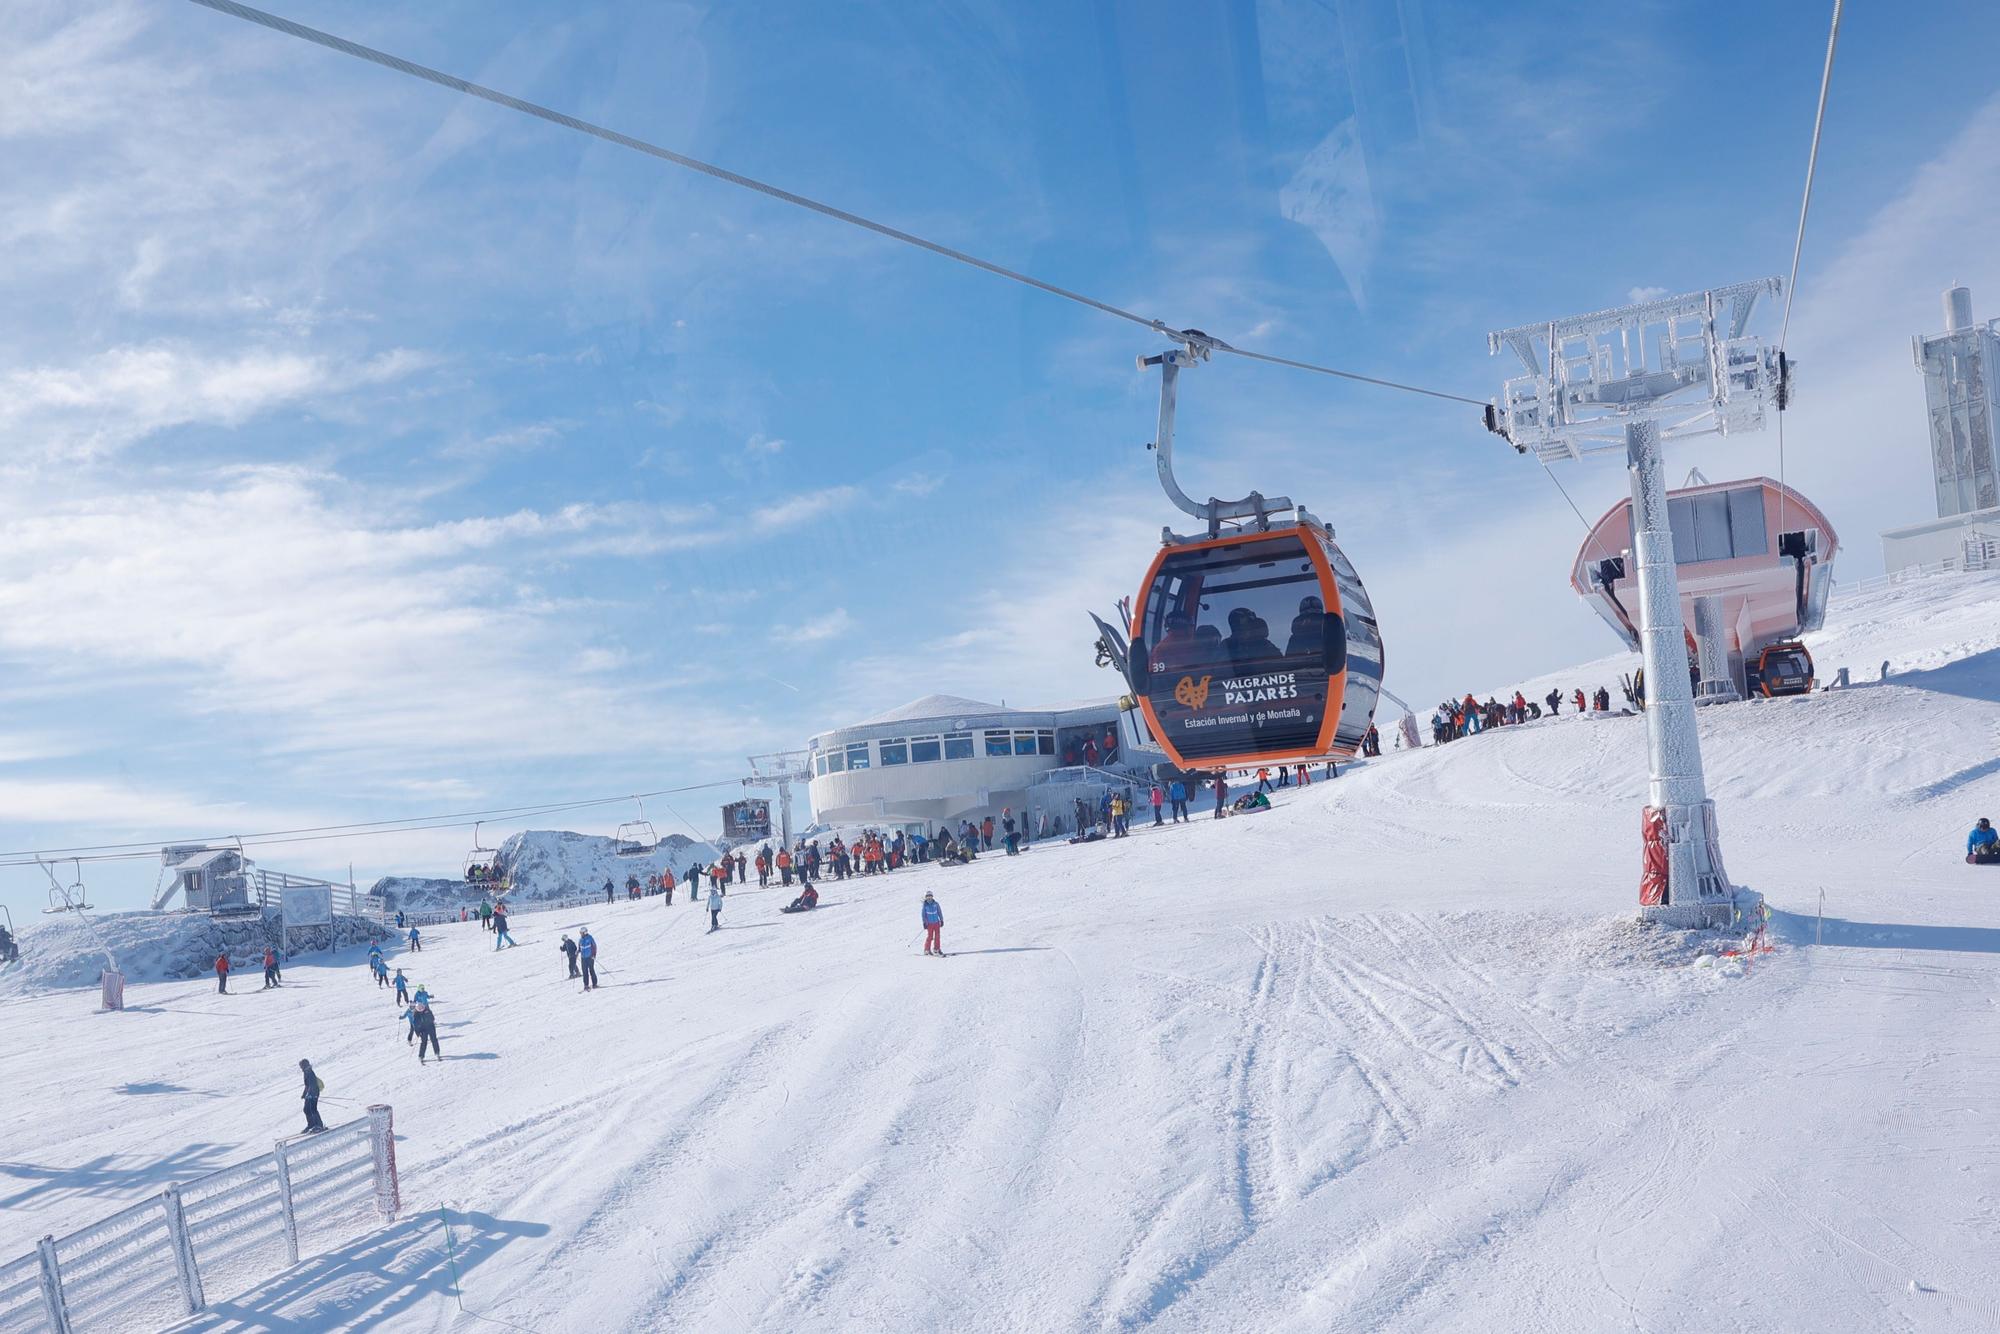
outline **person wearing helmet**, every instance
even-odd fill
[[[942,912],[932,893],[926,892],[922,903],[921,918],[925,936],[925,955],[945,956],[941,944]]]
[[[1996,831],[1988,818],[1980,817],[1968,836],[1967,845],[1967,862],[1977,864],[2000,863],[2000,831]]]

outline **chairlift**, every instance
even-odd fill
[[[622,857],[635,857],[648,855],[658,847],[659,840],[653,827],[644,817],[643,802],[635,797],[635,802],[639,808],[639,819],[619,825],[615,838],[615,854]]]
[[[43,868],[50,880],[49,905],[43,910],[45,914],[57,914],[74,911],[78,912],[89,911],[95,906],[88,902],[86,888],[82,880],[80,870],[80,859],[73,859],[74,880],[66,886],[55,876],[50,864],[44,863]]]
[[[498,851],[480,845],[479,831],[483,822],[475,822],[474,847],[466,857],[464,865],[464,878],[469,883],[487,883],[497,880]]]
[[[1178,508],[1206,522],[1206,532],[1181,537],[1168,529],[1131,606],[1131,642],[1124,665],[1133,697],[1153,737],[1181,769],[1218,769],[1355,754],[1368,731],[1381,693],[1384,657],[1371,599],[1327,525],[1285,497],[1248,496],[1238,501],[1192,501],[1173,479],[1171,456],[1177,373],[1208,358],[1218,342],[1194,329],[1171,335],[1182,347],[1139,362],[1162,371],[1157,467],[1163,490]]]

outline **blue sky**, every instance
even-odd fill
[[[0,850],[264,829],[587,796],[740,777],[742,758],[932,690],[1032,703],[1109,692],[1083,613],[1131,592],[1171,511],[1150,476],[1155,384],[1132,367],[1157,341],[1141,330],[594,141],[179,3],[26,3],[0,16],[0,237]],[[348,4],[295,0],[280,12],[868,214],[1238,344],[1486,397],[1509,369],[1484,351],[1487,329],[1786,270],[1828,17],[1820,5],[1211,4],[1017,3],[937,6]],[[1848,13],[1791,341],[1803,398],[1788,424],[1788,478],[1830,510],[1848,578],[1879,569],[1878,528],[1928,516],[1920,392],[1906,340],[1938,325],[1937,291],[1968,281],[1982,317],[2000,308],[2000,265],[1979,229],[2000,204],[1994,8],[1966,4]],[[1382,613],[1391,688],[1417,701],[1602,654],[1613,644],[1564,583],[1580,526],[1540,470],[1479,429],[1473,409],[1231,361],[1186,379],[1178,456],[1190,492],[1284,491],[1334,523]],[[445,872],[464,852],[463,830],[289,848],[266,861],[302,872]],[[1680,450],[1714,479],[1777,469],[1771,433]],[[104,903],[131,904],[154,882],[152,864],[85,868]],[[1563,479],[1593,519],[1623,488],[1618,468],[1578,464]],[[0,868],[0,900],[22,915],[45,900],[39,872]],[[674,803],[707,832],[726,790]]]

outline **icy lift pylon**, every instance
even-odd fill
[[[1714,804],[1705,790],[1664,476],[1662,442],[1696,435],[1741,433],[1762,428],[1768,406],[1782,411],[1789,402],[1789,370],[1782,352],[1745,333],[1758,298],[1778,295],[1783,284],[1776,277],[1489,333],[1489,353],[1513,350],[1527,373],[1504,382],[1500,396],[1485,409],[1486,426],[1543,463],[1620,452],[1628,469],[1633,505],[1641,642],[1647,680],[1648,804],[1642,818],[1641,914],[1676,927],[1727,924],[1737,899],[1720,857]]]

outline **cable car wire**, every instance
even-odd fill
[[[205,8],[614,144],[720,180],[1141,326],[1171,338],[1180,338],[1184,331],[1154,319],[904,230],[597,124],[231,0],[189,0]],[[1240,349],[1212,337],[1203,338],[1205,345],[1243,358],[1425,396],[1482,407],[1486,401],[1327,366]]]
[[[1808,163],[1785,298],[1785,303],[1778,348],[1782,368],[1793,303],[1796,295],[1798,275],[1816,172],[1816,167],[1842,15],[1843,0],[1834,0],[1828,41],[1809,151]],[[1784,426],[1785,405],[1781,403],[1777,415],[1777,435],[1780,491],[1779,528],[1783,533],[1786,517],[1786,456]]]

